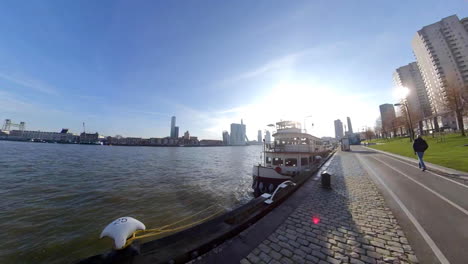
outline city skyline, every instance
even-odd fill
[[[466,18],[468,9],[464,2],[412,2],[407,4],[363,2],[358,5],[351,3],[316,3],[305,1],[290,3],[252,3],[247,1],[230,4],[211,2],[206,10],[199,10],[195,4],[141,2],[135,5],[102,1],[98,3],[72,3],[65,5],[54,3],[34,3],[23,5],[13,2],[0,4],[3,10],[8,10],[0,19],[0,30],[4,41],[0,45],[0,120],[26,121],[30,130],[58,131],[65,126],[72,131],[81,131],[82,122],[87,123],[87,129],[107,135],[119,134],[142,137],[167,136],[167,120],[174,115],[194,134],[204,138],[221,139],[221,132],[229,128],[229,124],[244,117],[249,138],[254,138],[258,130],[281,119],[301,121],[311,114],[305,129],[318,137],[334,135],[333,120],[352,115],[354,128],[357,132],[362,126],[373,126],[379,114],[378,107],[382,102],[396,102],[392,96],[393,82],[390,72],[413,61],[411,41],[418,30],[453,14]],[[426,13],[421,4],[434,6],[434,12]],[[329,10],[336,10],[327,17],[320,15]],[[18,30],[12,31],[10,25],[16,25]],[[216,21],[225,21],[221,28]],[[273,107],[280,100],[283,106]]]

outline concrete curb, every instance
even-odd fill
[[[457,178],[461,180],[466,181],[468,180],[468,173],[456,170],[438,165],[431,163],[425,161],[427,168],[434,172],[436,172],[445,176],[450,177]],[[396,154],[364,146],[361,146],[364,148],[399,159],[400,160],[408,162],[414,165],[418,165],[418,160],[416,159],[411,159],[411,158]]]

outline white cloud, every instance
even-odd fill
[[[14,74],[2,72],[0,72],[0,78],[17,84],[30,89],[43,93],[50,95],[58,95],[58,93],[56,89],[50,85],[40,80],[35,79],[19,74]]]
[[[296,63],[310,56],[323,56],[323,54],[331,54],[337,52],[349,43],[343,42],[336,42],[334,43],[329,43],[326,45],[319,45],[288,54],[269,61],[259,66],[234,76],[227,78],[219,83],[222,85],[234,83],[239,81],[246,80],[261,76],[270,73],[278,71],[284,73],[288,73],[288,71],[292,71]]]

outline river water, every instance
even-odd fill
[[[142,221],[149,228],[165,225],[195,213],[209,206],[230,210],[249,201],[253,196],[250,188],[252,166],[260,161],[261,146],[233,147],[136,147],[111,146],[71,145],[0,141],[0,229],[3,235],[0,245],[0,263],[71,263],[85,257],[100,253],[111,247],[111,240],[99,240],[100,231],[113,220],[122,216],[132,216]]]

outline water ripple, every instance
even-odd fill
[[[142,220],[148,227],[162,226],[199,211],[210,205],[216,204],[221,208],[229,210],[249,201],[252,197],[250,188],[251,166],[259,162],[260,147],[166,148],[66,145],[0,141],[0,179],[2,183],[0,190],[1,197],[0,202],[0,229],[8,231],[0,246],[0,263],[69,263],[81,258],[101,252],[109,247],[109,241],[98,240],[99,233],[110,221],[121,216],[130,215]]]

